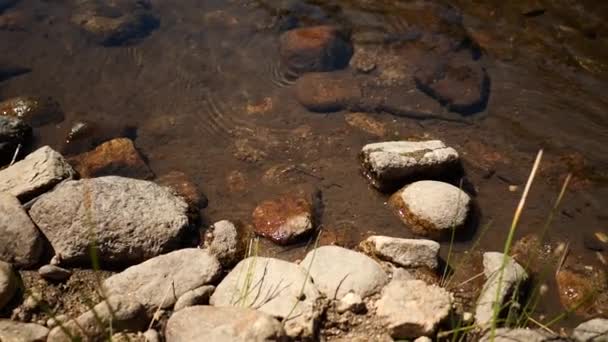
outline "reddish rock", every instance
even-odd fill
[[[151,179],[154,175],[142,158],[130,139],[126,138],[118,138],[103,143],[93,150],[73,157],[68,160],[82,178],[90,178],[111,175],[115,175],[132,178],[145,179]]]
[[[608,281],[605,272],[596,269],[584,267],[578,264],[562,268],[562,270],[556,273],[556,280],[561,303],[567,310],[576,312],[577,314],[587,318],[601,316],[608,314]]]
[[[205,208],[208,204],[208,200],[204,194],[199,189],[195,183],[184,173],[180,171],[172,171],[156,179],[156,182],[161,185],[171,188],[176,194],[184,199],[189,206],[190,210],[194,210],[196,211],[201,208]]]
[[[252,216],[255,233],[268,238],[274,242],[281,245],[286,245],[293,242],[302,237],[311,233],[315,228],[315,205],[316,199],[312,196],[308,196],[302,192],[294,194],[288,194],[276,199],[265,201],[258,205],[253,212]]]
[[[300,103],[309,110],[316,112],[329,112],[342,110],[358,102],[363,96],[361,88],[356,79],[350,74],[346,72],[334,72],[330,73],[309,73],[299,78],[295,84],[295,96]]]

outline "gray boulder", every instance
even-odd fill
[[[175,313],[168,320],[165,332],[166,342],[253,342],[282,341],[286,339],[281,323],[271,316],[262,312],[246,308],[232,307],[192,306]]]
[[[6,319],[0,319],[0,341],[27,342],[43,342],[47,341],[47,335],[49,334],[49,330],[45,327],[34,323],[26,323],[18,322]]]
[[[110,277],[103,282],[104,290],[110,295],[115,294],[132,295],[145,307],[148,313],[153,313],[160,307],[164,309],[172,307],[180,296],[189,291],[211,283],[219,277],[221,272],[221,267],[217,259],[204,250],[189,248],[176,251],[150,259],[142,263],[128,268],[122,272]]]
[[[444,289],[434,285],[427,285],[424,281],[418,280],[393,280],[383,289],[381,299],[376,303],[377,309],[376,314],[384,318],[390,333],[393,338],[398,339],[409,339],[432,334],[443,320],[447,318],[450,312],[452,304],[452,296]]]
[[[33,198],[45,192],[64,180],[73,178],[74,174],[74,170],[60,154],[52,149],[48,146],[44,146],[33,152],[20,161],[7,168],[0,171],[0,192],[7,192],[15,196],[23,202]]]
[[[374,294],[380,291],[383,286],[387,283],[388,277],[379,264],[369,257],[363,254],[337,246],[323,246],[309,252],[300,264],[302,268],[309,269],[310,275],[318,288],[327,298],[334,299],[340,299],[349,292],[353,292],[363,298]]]
[[[364,173],[373,186],[383,191],[398,188],[402,186],[409,181],[423,178],[427,179],[441,176],[454,170],[459,166],[459,156],[457,151],[438,140],[428,141],[392,141],[368,144],[364,146],[360,154],[363,166]]]
[[[18,199],[9,193],[0,193],[0,259],[13,264],[17,267],[30,267],[37,263],[42,252],[43,246],[42,237],[38,229],[33,223],[28,215],[22,207]]]
[[[568,340],[558,338],[543,331],[520,328],[513,329],[507,328],[496,329],[493,337],[491,331],[486,333],[480,340],[480,342],[515,342],[519,341],[526,342],[547,342],[551,341],[558,342],[562,341],[565,342]]]
[[[173,309],[175,312],[187,307],[198,305],[208,304],[209,299],[216,287],[208,285],[209,286],[203,286],[193,290],[188,291],[179,297],[176,302]]]
[[[406,186],[394,194],[389,201],[402,221],[416,234],[436,238],[451,233],[452,229],[456,229],[463,226],[469,214],[471,203],[471,199],[468,194],[457,187],[447,183],[435,181],[419,181]]]
[[[583,342],[608,342],[608,319],[601,318],[597,318],[585,322],[579,325],[575,328],[573,332],[573,336],[576,341]]]
[[[322,312],[318,302],[320,295],[316,287],[306,273],[305,269],[296,264],[272,258],[256,257],[250,257],[238,263],[235,267],[222,281],[217,287],[210,300],[210,304],[216,306],[235,306],[256,309],[283,320],[287,335],[296,339],[310,338],[315,330],[315,325]]]
[[[508,294],[514,292],[527,280],[528,276],[524,268],[507,255],[507,261],[503,271],[501,272],[504,259],[504,254],[496,252],[488,252],[483,254],[483,258],[484,274],[486,279],[477,302],[475,313],[475,319],[478,326],[482,327],[486,327],[492,322],[493,316],[493,309],[496,302],[497,293],[500,289],[498,295],[500,306],[504,302]],[[502,282],[500,282],[501,274],[502,273]]]
[[[226,267],[234,266],[244,252],[239,237],[238,230],[232,222],[226,220],[222,220],[213,224],[208,230],[205,235],[205,247],[212,255],[216,256],[222,265]]]
[[[408,239],[396,238],[385,236],[370,236],[360,244],[362,249],[369,254],[402,267],[427,267],[431,269],[436,269],[438,265],[438,256],[440,247],[439,243],[431,240],[417,239]]]
[[[0,310],[12,299],[15,294],[17,290],[17,279],[11,265],[5,262],[0,261]]]
[[[30,211],[30,216],[48,239],[55,250],[55,262],[80,263],[90,262],[90,244],[95,243],[100,262],[133,264],[167,252],[179,246],[181,238],[188,226],[187,205],[181,198],[175,196],[167,189],[152,182],[113,176],[64,182],[49,193],[42,196],[35,202]]]
[[[126,331],[137,332],[145,329],[148,318],[146,314],[145,309],[139,302],[128,296],[118,295],[110,297],[75,319],[65,322],[50,331],[47,342],[71,342],[75,338],[79,337],[89,341],[98,341],[105,340],[112,331],[114,333]]]

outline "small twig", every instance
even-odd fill
[[[9,167],[13,165],[15,162],[21,148],[21,144],[18,144],[15,151],[13,156],[9,165]]]

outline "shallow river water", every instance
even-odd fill
[[[608,5],[601,1],[436,1],[342,0],[314,1],[250,0],[108,1],[112,4],[141,3],[158,19],[136,40],[115,44],[104,43],[84,30],[74,18],[96,1],[68,0],[21,0],[0,15],[0,62],[29,67],[31,72],[0,82],[0,100],[25,95],[52,97],[59,102],[66,118],[60,123],[36,128],[36,146],[49,145],[68,154],[83,151],[129,127],[136,146],[157,176],[175,170],[189,174],[209,199],[209,206],[202,211],[204,224],[227,218],[250,224],[252,211],[259,202],[302,185],[315,187],[322,192],[324,208],[321,221],[326,241],[352,247],[371,233],[409,238],[412,234],[386,206],[387,196],[372,189],[361,174],[358,154],[364,144],[377,141],[419,138],[439,138],[459,151],[477,206],[477,230],[456,240],[453,251],[458,255],[469,249],[477,240],[481,251],[502,250],[511,219],[538,149],[546,153],[517,232],[517,238],[540,231],[568,172],[574,177],[546,237],[552,244],[568,243],[569,255],[577,263],[605,269],[599,257],[608,258],[608,250],[589,249],[588,242],[598,232],[608,232]],[[278,54],[279,35],[288,29],[318,24],[333,24],[347,31],[356,51],[347,68],[357,73],[359,54],[373,54],[377,65],[363,76],[373,79],[372,95],[387,98],[388,108],[374,106],[324,113],[309,112],[294,97],[294,77],[285,71]],[[422,92],[411,92],[399,73],[408,73],[408,61],[432,64],[466,50],[486,72],[489,80],[487,102],[466,115],[447,111]],[[66,135],[76,122],[90,121],[102,127],[93,140],[66,146]],[[302,258],[305,243],[284,249],[262,240],[261,253],[288,259]],[[540,309],[549,314],[560,310],[555,289],[550,285],[551,299]],[[443,243],[442,256],[447,257],[448,243]]]

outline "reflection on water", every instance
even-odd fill
[[[483,224],[493,222],[479,244],[483,250],[500,250],[519,194],[508,190],[512,185],[523,185],[537,148],[546,148],[547,157],[525,211],[519,237],[539,230],[566,173],[575,172],[573,184],[549,233],[550,241],[569,242],[571,253],[582,263],[599,265],[595,253],[586,248],[582,237],[605,228],[608,220],[603,212],[608,196],[606,160],[608,153],[608,54],[607,33],[608,5],[598,1],[540,1],[532,7],[528,1],[449,1],[452,6],[440,2],[351,0],[317,1],[161,1],[48,1],[22,0],[13,5],[0,0],[0,37],[0,99],[29,95],[57,99],[66,118],[62,123],[36,128],[37,145],[49,144],[68,153],[78,153],[115,136],[131,136],[156,175],[183,170],[199,184],[210,200],[203,217],[210,223],[224,218],[249,222],[253,208],[261,200],[303,184],[320,188],[324,199],[323,225],[330,236],[345,246],[352,246],[371,233],[406,237],[410,234],[384,205],[386,198],[370,189],[359,173],[357,155],[363,144],[383,140],[433,137],[444,140],[461,152],[467,174],[476,191]],[[303,107],[299,96],[315,95],[318,87],[338,92],[331,80],[317,79],[296,95],[299,81],[281,58],[279,39],[286,30],[315,25],[334,25],[352,44],[353,55],[345,71],[330,74],[357,91],[341,99],[332,113],[315,113]],[[263,252],[294,260],[302,255],[302,248],[283,249],[266,243]],[[64,147],[64,140],[70,131],[83,142]],[[458,242],[457,252],[467,250],[473,241]],[[555,304],[542,310],[555,310]]]

